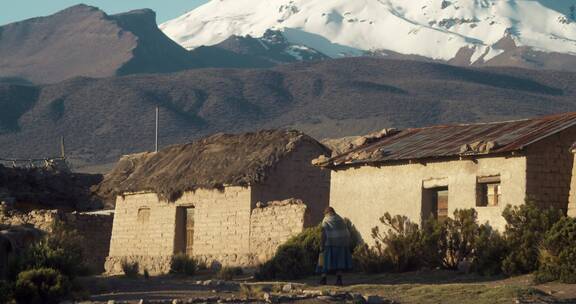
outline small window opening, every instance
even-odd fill
[[[140,223],[145,223],[149,221],[150,215],[150,208],[144,207],[143,208],[139,208],[137,216],[137,221]]]
[[[438,219],[444,219],[448,217],[448,187],[435,187],[428,189],[423,189],[422,196],[422,211],[423,221],[431,217]]]
[[[492,176],[488,177],[479,177],[477,185],[477,207],[485,207],[498,206],[501,202],[501,187],[500,176]]]

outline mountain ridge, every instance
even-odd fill
[[[49,16],[34,18],[0,26],[0,78],[21,79],[30,82],[42,84],[47,83],[56,83],[76,77],[90,77],[97,78],[144,73],[167,73],[197,68],[214,67],[232,67],[236,68],[255,67],[270,67],[275,64],[256,56],[238,54],[222,48],[214,47],[199,48],[193,51],[188,51],[170,39],[158,29],[155,12],[149,9],[142,9],[114,15],[109,15],[95,7],[81,4],[63,10]]]
[[[0,76],[19,77],[37,83],[54,83],[77,76],[92,77],[104,77],[141,72],[150,72],[154,71],[167,72],[194,67],[196,65],[188,57],[188,52],[161,33],[155,25],[155,13],[150,10],[141,10],[115,15],[108,15],[95,7],[80,4],[63,10],[49,16],[35,18],[13,23],[0,27]],[[153,54],[139,54],[148,50],[157,51]],[[159,58],[159,53],[167,57]],[[148,35],[140,37],[143,32]]]
[[[402,59],[418,58],[468,66],[510,66],[540,69],[576,70],[576,0],[556,1],[543,0],[527,1],[510,1],[488,0],[477,1],[457,0],[416,0],[412,1],[392,0],[360,0],[356,1],[334,0],[278,0],[270,1],[234,0],[213,0],[181,16],[159,25],[167,35],[187,49],[193,49],[201,45],[215,45],[233,35],[259,37],[268,30],[282,31],[291,43],[304,45],[332,57],[376,55]],[[502,39],[514,41],[514,47],[508,49],[499,47]]]

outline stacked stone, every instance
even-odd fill
[[[100,273],[104,271],[105,260],[109,252],[113,218],[113,214],[102,214],[80,213],[72,213],[66,214],[63,219],[66,225],[77,231],[83,238],[84,242],[82,242],[85,259],[89,267],[95,272]]]

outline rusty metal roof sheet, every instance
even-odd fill
[[[465,155],[481,155],[496,154],[521,150],[527,146],[566,129],[576,125],[576,112],[572,112],[530,119],[488,123],[449,125],[442,125],[429,127],[405,129],[395,134],[381,139],[376,142],[358,147],[336,156],[318,165],[332,167],[337,166],[412,160],[441,158]],[[465,154],[462,150],[464,145],[472,145],[479,142],[486,143],[493,143],[489,150],[481,151],[469,151]]]

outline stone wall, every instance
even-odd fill
[[[113,214],[104,212],[82,213],[75,213],[66,214],[64,218],[66,224],[77,231],[84,239],[83,246],[83,250],[86,262],[91,269],[97,273],[102,273],[105,269],[104,265],[109,252],[113,220]]]
[[[21,212],[14,210],[10,210],[8,211],[0,212],[0,223],[10,226],[14,226],[29,225],[33,226],[38,229],[46,232],[50,232],[55,222],[62,217],[62,213],[56,210],[34,210],[30,212]]]
[[[308,214],[306,205],[301,200],[284,200],[286,201],[271,202],[267,204],[259,204],[252,211],[250,222],[250,250],[256,257],[258,263],[262,263],[269,260],[274,254],[277,248],[284,243],[291,237],[303,231]]]
[[[331,183],[330,203],[340,215],[350,219],[366,242],[372,243],[371,234],[371,229],[379,224],[379,219],[386,211],[394,215],[399,214],[408,216],[412,221],[420,223],[422,218],[423,189],[425,184],[438,184],[438,186],[448,186],[448,214],[452,215],[455,209],[476,208],[480,223],[488,222],[493,226],[500,230],[504,229],[505,221],[500,215],[507,204],[516,205],[523,204],[525,200],[526,186],[526,157],[506,157],[482,158],[475,160],[459,160],[418,164],[393,165],[377,167],[367,166],[346,169],[332,172]],[[477,177],[500,175],[502,197],[498,206],[484,207],[476,207]]]
[[[10,211],[0,212],[0,223],[10,226],[24,226],[28,225],[50,234],[55,223],[61,223],[77,231],[80,236],[85,240],[83,243],[83,250],[85,259],[89,268],[97,273],[104,272],[104,263],[108,253],[109,245],[111,236],[113,216],[112,212],[79,213],[75,212],[71,213],[65,213],[55,210],[36,210],[26,213],[12,210]]]
[[[300,142],[298,147],[289,155],[280,161],[268,175],[264,182],[253,186],[252,197],[251,199],[253,208],[257,202],[263,202],[278,201],[293,198],[300,199],[308,206],[310,214],[309,221],[306,225],[309,226],[315,225],[322,221],[323,217],[323,210],[329,205],[330,185],[330,171],[325,169],[321,169],[312,165],[310,161],[327,152],[321,146],[315,143]]]
[[[570,149],[573,143],[576,142],[576,128],[571,128],[547,138],[539,142],[528,147],[527,156],[527,198],[546,208],[550,206],[562,209],[565,213],[568,208],[569,195],[571,190],[571,184],[574,160],[574,156]]]

